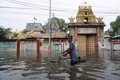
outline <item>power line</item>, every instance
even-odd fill
[[[95,11],[95,13],[99,13],[106,14],[120,14],[120,12],[111,12],[113,11],[105,12],[99,11]]]
[[[10,11],[0,10],[6,13],[10,13],[19,14],[32,15],[36,15],[44,16],[48,16],[48,14],[45,15],[44,13],[40,13],[39,11],[38,15],[37,13],[28,13],[22,12]],[[116,12],[103,12],[95,11],[95,13],[97,13],[109,15],[117,15],[115,14],[119,15],[120,13]],[[66,14],[68,15],[67,16],[71,14],[67,13],[63,12],[65,13],[63,14],[55,14],[58,16],[66,16]],[[0,14],[1,14],[1,13],[0,12]]]
[[[35,6],[39,6],[40,7],[45,5],[41,5],[31,3],[25,2],[14,0],[6,0],[6,1],[18,4],[23,4]],[[46,7],[47,6],[45,6],[45,7]],[[48,6],[47,7],[48,9]]]
[[[17,4],[22,5],[28,7],[33,8],[37,9],[35,8],[43,10],[47,10],[49,9],[37,7],[32,5],[27,4],[23,2],[12,0],[6,0],[6,1]]]
[[[29,8],[17,7],[10,7],[4,6],[0,6],[0,8],[12,9],[30,9],[30,10],[34,8]]]
[[[93,11],[96,13],[109,14],[120,14],[120,12],[113,12],[109,11],[109,12],[97,11]],[[0,6],[0,8],[4,8],[11,9],[30,9],[31,11],[32,8],[28,8],[16,7],[10,7]],[[15,13],[19,13],[20,12],[13,12]],[[72,11],[70,12],[68,13],[70,13],[74,12]],[[20,14],[24,14],[25,13],[21,13],[21,11]],[[27,14],[26,12],[25,15],[26,14]],[[33,9],[33,10],[34,10],[35,9]],[[28,13],[28,14],[29,14],[30,13]]]
[[[32,9],[32,10],[36,9],[40,10],[38,9],[43,10],[47,10],[48,11],[49,10],[47,6],[47,8],[42,8],[41,5],[35,4],[33,4],[25,2],[14,0],[5,0],[9,2],[10,2],[21,5],[26,6],[31,8],[23,8],[24,9]],[[61,9],[51,9],[52,11],[59,12],[69,12],[69,13],[74,11],[75,12],[77,11],[75,10],[70,9],[72,10],[70,10],[66,9],[68,10],[63,9],[65,10]],[[115,12],[117,11],[111,12],[105,12],[101,11],[103,12],[96,12],[99,13],[103,13],[107,14],[105,13],[110,14],[108,13],[113,14],[120,14],[120,12]],[[105,7],[101,7],[104,8],[105,10]],[[18,9],[20,9],[19,7]],[[15,8],[14,7],[14,9],[15,9]],[[110,11],[110,10],[109,9],[109,11]],[[112,11],[113,11],[113,10],[112,9]],[[22,9],[22,8],[21,8],[21,9]]]
[[[40,9],[30,8],[18,7],[14,7],[4,6],[0,6],[0,9],[18,9],[16,10],[21,9],[35,10],[42,10]],[[59,11],[55,10],[55,12],[58,11],[56,12],[61,12],[63,11]],[[47,9],[41,9],[47,11],[49,10]]]
[[[35,8],[39,9],[44,10],[49,10],[48,7],[44,8],[39,5],[35,4],[28,3],[20,1],[12,0],[5,0],[9,2],[10,2],[21,5],[34,8],[37,9]],[[68,10],[56,9],[52,9],[52,11],[66,11]]]
[[[0,8],[14,9],[22,9],[35,10],[33,9],[39,10],[43,10],[47,11],[50,9],[46,8],[41,8],[41,5],[33,4],[20,1],[14,0],[5,0],[16,4],[18,4],[23,5],[28,7],[30,8],[16,7],[10,7],[0,6]],[[64,10],[52,9],[52,11],[57,12],[59,12],[58,15],[61,11],[61,13],[66,14],[73,13],[74,12],[78,12],[75,10],[69,10],[71,11],[67,10]],[[116,12],[112,11],[114,12],[108,11],[109,12],[99,11],[94,11],[94,13],[98,13],[102,14],[111,15],[120,14],[120,12]],[[9,11],[9,13],[23,14],[34,15],[43,15],[41,14],[36,14],[32,13],[34,14],[30,13],[22,13],[24,12],[20,13],[22,12],[17,12]],[[38,6],[40,7],[35,7]],[[65,14],[64,16],[66,16]],[[68,11],[69,11],[69,12],[68,13]],[[47,14],[47,16],[48,16],[48,15]]]
[[[26,6],[30,7],[31,6],[36,7],[34,6],[41,7],[43,8],[43,7],[47,9],[48,9],[49,6],[44,5],[40,5],[31,3],[25,2],[14,0],[7,0],[5,1],[11,2],[17,4]],[[54,10],[61,11],[63,11],[63,10],[63,9],[57,9],[59,8],[56,9]],[[65,9],[64,10],[65,10],[69,10],[67,9],[63,8]],[[55,7],[51,7],[53,8]],[[52,9],[53,10],[55,9]]]
[[[8,19],[1,18],[0,21],[4,21],[2,22],[7,21],[17,21],[21,22],[26,21],[30,21],[30,19],[27,20],[27,19],[22,20],[24,19],[16,19],[6,18]],[[48,21],[39,20],[39,22],[46,22]]]
[[[36,14],[38,13],[27,13],[21,12],[9,11],[2,10],[3,12],[8,13],[20,14],[33,15],[39,15],[44,16],[48,16],[46,13],[46,15],[42,13]]]

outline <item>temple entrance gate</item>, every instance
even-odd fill
[[[87,35],[83,34],[85,35],[78,35],[78,41],[79,45],[77,46],[78,48],[78,52],[80,53],[81,57],[87,57],[91,55],[96,53],[96,43],[95,45],[96,41],[96,35],[95,34],[91,34]]]

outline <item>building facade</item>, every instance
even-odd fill
[[[74,22],[74,18],[73,17],[69,18],[70,20],[70,22],[68,26],[69,27],[70,35],[72,35],[74,38],[75,43],[77,43],[77,48],[79,53],[81,57],[81,58],[85,58],[85,59],[89,56],[94,56],[92,55],[98,56],[98,42],[104,43],[102,42],[104,42],[103,35],[103,30],[105,25],[104,24],[102,20],[104,18],[100,17],[97,18],[94,14],[92,10],[92,7],[85,2],[84,5],[80,6],[79,7],[78,12],[76,18],[76,22]]]
[[[44,33],[44,31],[41,23],[27,23],[26,27],[27,28],[23,30],[24,35],[25,34],[29,33],[27,34],[32,34],[34,36],[32,37],[39,38],[42,33]]]

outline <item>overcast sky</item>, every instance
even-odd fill
[[[34,16],[37,20],[36,22],[42,23],[44,25],[47,21],[49,17],[49,0],[0,0],[0,26],[4,26],[6,28],[10,27],[11,28],[12,28],[14,32],[17,28],[18,31],[21,31],[26,28],[26,23],[34,22]],[[110,26],[110,22],[115,20],[118,15],[120,15],[120,0],[51,0],[52,2],[52,13],[54,13],[55,17],[61,18],[65,19],[66,22],[69,22],[68,18],[72,16],[75,17],[76,17],[78,9],[78,6],[82,5],[85,1],[90,5],[92,6],[93,11],[97,18],[98,17],[100,16],[105,18],[102,20],[104,21],[106,25],[104,29],[107,30]]]

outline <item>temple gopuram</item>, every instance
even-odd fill
[[[77,49],[82,59],[86,59],[91,56],[97,56],[98,58],[99,54],[99,49],[98,51],[99,47],[98,44],[99,42],[102,43],[104,42],[103,34],[104,28],[105,25],[103,21],[102,22],[103,17],[96,17],[93,12],[92,9],[92,7],[85,2],[83,5],[79,6],[78,12],[76,17],[76,21],[74,21],[75,18],[73,17],[69,18],[70,22],[68,26],[69,28],[70,35],[72,35],[74,39],[75,44],[77,45]]]

